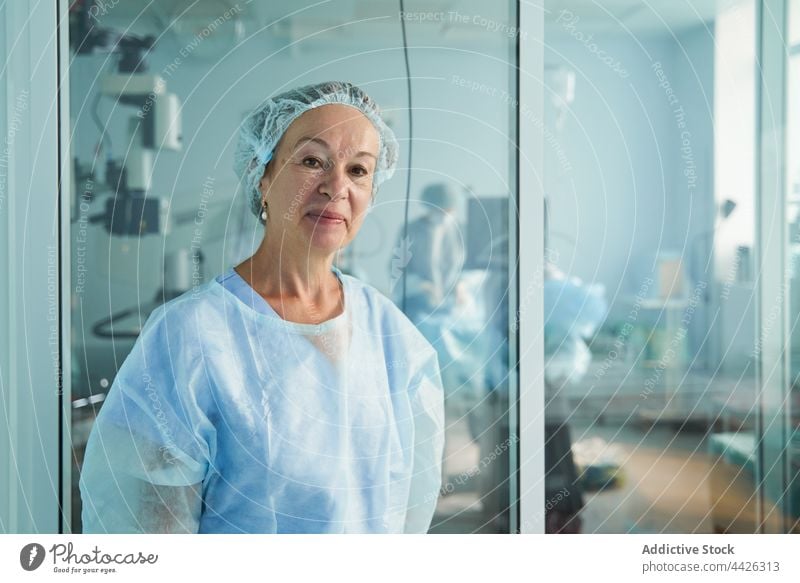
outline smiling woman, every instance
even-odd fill
[[[89,439],[81,479],[84,532],[427,532],[441,484],[444,421],[442,385],[436,351],[397,307],[372,287],[341,272],[332,264],[336,253],[356,237],[379,184],[392,174],[397,158],[397,142],[367,95],[349,83],[326,83],[286,92],[269,100],[244,121],[235,163],[253,210],[265,225],[264,239],[252,257],[213,280],[154,311],[118,374]]]
[[[281,140],[276,155],[267,167],[260,182],[261,205],[274,220],[266,235],[269,240],[278,236],[285,237],[283,253],[301,252],[308,255],[308,261],[325,260],[329,254],[348,244],[358,232],[373,194],[372,185],[379,146],[379,137],[371,122],[357,110],[346,105],[330,104],[308,111],[295,121]],[[265,246],[271,247],[272,241],[265,239]]]

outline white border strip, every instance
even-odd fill
[[[519,339],[520,453],[519,532],[535,534],[544,532],[545,489],[544,480],[544,394],[543,371],[544,340],[543,335],[544,317],[542,279],[544,250],[543,137],[541,128],[530,122],[529,119],[543,119],[544,15],[542,0],[520,0],[520,61],[519,88],[520,106],[517,112],[519,119],[519,227],[518,238],[519,260]]]

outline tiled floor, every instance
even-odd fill
[[[605,425],[586,420],[571,424],[572,442],[597,438],[614,445],[621,466],[622,480],[618,488],[585,493],[582,533],[710,533],[715,531],[715,523],[736,524],[736,532],[751,532],[754,524],[752,483],[747,474],[734,467],[717,462],[717,458],[709,454],[706,434],[702,431],[688,430],[679,431],[673,426],[656,424],[652,426],[634,423],[623,425]],[[479,447],[471,440],[465,424],[456,424],[449,430],[445,466],[449,478],[444,482],[454,484],[453,491],[439,500],[433,531],[438,532],[496,532],[496,526],[489,521],[497,513],[488,513],[487,500],[479,494],[488,487],[480,475],[467,480],[460,479],[481,460]],[[725,488],[716,487],[717,497],[712,486],[712,476],[723,477]],[[492,474],[485,476],[491,482]]]
[[[573,441],[597,437],[618,446],[622,476],[620,488],[585,493],[585,508],[583,514],[583,532],[590,533],[712,533],[710,475],[714,461],[707,453],[706,439],[703,434],[675,431],[666,427],[655,426],[650,428],[576,425],[573,429]]]

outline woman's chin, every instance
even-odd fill
[[[333,254],[340,250],[347,242],[345,237],[328,233],[319,233],[319,232],[312,235],[309,242],[309,249],[321,254]]]
[[[346,244],[348,237],[348,231],[347,227],[344,223],[329,225],[324,225],[317,222],[312,225],[310,221],[303,225],[303,230],[310,249],[322,253],[334,253]]]

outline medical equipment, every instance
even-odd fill
[[[71,46],[77,56],[92,54],[95,49],[108,49],[117,55],[116,72],[102,75],[93,104],[92,116],[101,133],[101,143],[106,150],[105,178],[102,182],[96,175],[94,164],[85,165],[75,158],[74,163],[77,191],[83,194],[76,198],[73,222],[77,222],[81,205],[90,203],[100,192],[110,193],[103,212],[89,217],[89,223],[100,223],[111,235],[132,236],[168,232],[167,206],[163,198],[150,196],[154,152],[168,150],[179,151],[182,147],[180,101],[177,96],[168,92],[165,81],[160,75],[147,73],[147,56],[154,46],[155,36],[138,36],[127,31],[117,32],[99,25],[92,20],[92,11],[98,7],[94,1],[75,2],[70,8]],[[100,100],[104,96],[115,100],[116,104],[134,107],[136,112],[128,118],[128,145],[123,159],[114,159],[111,147],[111,141],[97,113]]]
[[[180,102],[177,96],[166,91],[166,82],[158,75],[151,75],[141,72],[142,66],[133,71],[121,70],[120,74],[105,75],[101,82],[101,94],[115,99],[118,103],[136,107],[136,113],[129,118],[129,147],[123,162],[115,162],[109,158],[113,182],[106,184],[115,185],[116,196],[107,199],[105,212],[102,216],[106,229],[112,234],[125,235],[142,235],[150,233],[162,233],[168,230],[166,207],[163,198],[146,196],[151,189],[154,151],[181,150]]]
[[[133,317],[139,322],[160,305],[183,294],[204,281],[203,272],[203,266],[204,260],[202,252],[198,249],[181,249],[173,253],[166,255],[164,262],[163,277],[163,284],[149,305],[145,303],[110,315],[94,324],[92,330],[95,335],[102,338],[117,339],[136,339],[141,331],[138,325],[127,330],[120,325],[120,321]]]

